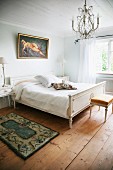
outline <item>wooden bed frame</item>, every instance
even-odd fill
[[[84,110],[89,107],[90,103],[90,98],[91,100],[92,94],[94,96],[98,94],[104,94],[105,92],[105,87],[106,83],[105,81],[97,84],[96,84],[92,87],[91,88],[77,94],[73,95],[69,95],[69,107],[67,111],[67,119],[69,119],[69,127],[72,128],[72,120],[74,116],[75,116]],[[33,76],[28,76],[14,77],[10,78],[10,82],[13,87],[16,83],[16,82],[29,79],[33,78],[35,76],[31,75]],[[13,96],[14,103],[16,102],[21,103],[25,105],[27,105],[34,108],[50,113],[58,116],[61,116],[59,115],[58,114],[54,112],[54,113],[48,110],[45,110],[41,109],[38,107],[33,106],[21,101],[15,101],[14,97]]]

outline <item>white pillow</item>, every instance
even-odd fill
[[[35,79],[39,81],[44,87],[51,87],[51,84],[54,83],[60,83],[63,81],[61,79],[53,75],[39,75],[35,76]]]

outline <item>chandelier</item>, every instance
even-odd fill
[[[78,8],[79,12],[79,16],[77,16],[77,26],[78,24],[77,30],[75,30],[74,25],[74,20],[72,20],[72,28],[75,32],[79,32],[81,38],[83,39],[87,39],[91,37],[94,33],[95,31],[99,26],[99,15],[97,16],[97,20],[96,25],[94,22],[95,20],[93,12],[92,14],[93,6],[91,6],[87,7],[86,2],[86,0],[85,1],[85,3],[83,9],[82,8]]]

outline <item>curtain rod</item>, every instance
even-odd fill
[[[94,37],[97,38],[101,38],[106,37],[113,36],[113,34],[109,35],[106,35]],[[74,44],[75,42],[75,44],[80,40],[82,39],[76,39],[78,40],[75,40]],[[91,38],[93,38],[92,36]]]

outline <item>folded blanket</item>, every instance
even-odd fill
[[[77,88],[72,86],[72,85],[64,83],[52,83],[52,86],[57,90],[67,89],[68,90],[77,90]]]

